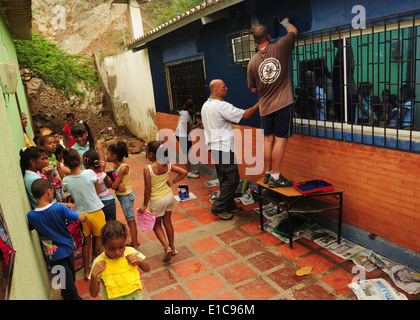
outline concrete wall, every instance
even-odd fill
[[[2,170],[2,183],[0,183],[0,203],[9,232],[11,241],[16,252],[10,296],[10,300],[29,300],[34,299],[41,300],[50,298],[49,280],[37,233],[29,231],[26,216],[30,208],[19,164],[19,150],[25,146],[15,95],[10,95],[7,107],[2,93],[0,95],[0,166]],[[0,62],[13,63],[17,60],[12,38],[0,17],[0,25],[2,36],[2,49],[0,49]],[[19,76],[18,92],[21,109],[28,115],[24,90]],[[28,129],[29,135],[32,139],[32,130]]]
[[[146,49],[135,53],[129,51],[114,57],[106,57],[100,67],[102,76],[112,101],[112,109],[118,126],[125,126],[136,136],[146,141],[150,141],[156,139],[157,129],[156,114],[153,89],[149,64],[149,59],[148,52]]]

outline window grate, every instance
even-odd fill
[[[206,87],[206,82],[204,58],[205,57],[201,54],[185,58],[171,61],[164,63],[164,69],[169,100],[170,109],[178,111],[182,109],[185,103],[188,99],[192,99],[196,102],[199,109],[200,110],[203,103],[207,100]]]
[[[350,24],[299,35],[292,57],[292,68],[291,73],[295,96],[295,109],[294,128],[297,133],[414,152],[420,152],[420,9],[366,21],[366,29],[353,30]]]

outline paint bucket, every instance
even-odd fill
[[[188,185],[179,185],[179,189],[178,187],[180,201],[182,201],[188,199],[189,197]]]

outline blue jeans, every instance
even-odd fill
[[[135,194],[131,193],[127,195],[116,195],[121,205],[126,221],[129,222],[133,220],[135,220],[134,207],[134,195]]]

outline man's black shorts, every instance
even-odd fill
[[[261,127],[264,131],[264,135],[270,135],[274,134],[277,137],[283,138],[287,138],[292,136],[293,111],[293,103],[287,106],[270,114],[261,117]]]

